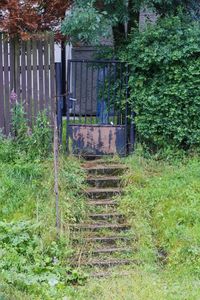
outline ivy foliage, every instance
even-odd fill
[[[200,29],[199,22],[191,22],[179,16],[163,20],[155,26],[151,26],[144,32],[141,33],[133,31],[132,35],[132,39],[128,47],[128,54],[124,52],[124,57],[128,60],[131,66],[130,86],[131,90],[130,102],[136,113],[136,122],[137,130],[143,142],[150,148],[156,150],[168,147],[186,149],[196,148],[200,146],[200,125],[199,121],[200,105]]]

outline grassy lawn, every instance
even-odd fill
[[[56,243],[55,220],[55,199],[53,189],[53,161],[51,156],[45,159],[36,158],[30,159],[9,140],[2,140],[0,146],[0,258],[0,299],[9,300],[28,299],[66,299],[79,300],[102,299],[109,300],[156,299],[171,300],[200,299],[200,220],[199,214],[200,202],[200,161],[198,157],[188,158],[168,162],[163,160],[146,159],[138,153],[132,156],[121,159],[130,168],[123,180],[126,186],[125,193],[120,200],[120,210],[125,213],[136,235],[134,259],[141,262],[137,265],[124,268],[131,273],[126,277],[117,277],[118,269],[116,269],[111,278],[98,280],[92,279],[85,281],[79,271],[70,269],[67,263],[72,249],[66,225],[84,218],[85,208],[84,198],[79,194],[84,188],[84,174],[80,167],[80,162],[73,157],[66,157],[60,156],[60,181],[59,185],[62,232],[62,239]],[[51,258],[55,256],[59,263],[54,265]],[[112,161],[121,161],[118,157]]]

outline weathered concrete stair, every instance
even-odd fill
[[[98,259],[94,258],[96,259],[90,259],[86,261],[80,262],[80,266],[88,266],[95,267],[93,266],[104,267],[110,267],[114,266],[127,265],[134,262],[133,260],[129,259],[114,259],[112,258],[104,260]]]
[[[98,277],[98,272],[96,272],[96,267],[100,270],[99,274],[109,274],[104,270],[116,266],[120,266],[127,265],[133,262],[133,259],[127,258],[126,253],[130,253],[134,251],[132,244],[135,238],[131,232],[129,233],[131,228],[122,214],[117,211],[119,199],[117,199],[122,193],[122,183],[121,176],[127,169],[125,166],[117,164],[112,164],[92,161],[85,164],[84,168],[88,175],[87,182],[89,187],[86,191],[86,195],[88,200],[88,219],[83,223],[72,225],[72,231],[75,232],[74,242],[76,245],[76,249],[80,244],[80,248],[77,254],[75,254],[72,264],[75,265],[85,267],[95,268],[95,273]]]
[[[87,230],[96,231],[100,230],[105,229],[109,230],[110,229],[113,231],[118,231],[130,229],[130,226],[127,224],[113,224],[107,223],[109,224],[104,223],[106,224],[78,224],[73,226],[73,229],[76,230]]]
[[[85,252],[85,254],[83,251],[83,254],[89,255],[92,254],[96,255],[103,254],[108,254],[115,253],[113,254],[120,253],[125,253],[130,252],[133,250],[130,248],[126,248],[114,247],[110,248],[112,247],[107,248],[105,247],[103,248],[99,248],[93,249],[89,252]]]
[[[105,238],[105,236],[97,237],[97,236],[85,238],[84,241],[88,243],[98,243],[112,245],[117,243],[115,242],[128,242],[133,240],[133,236],[132,238],[124,236],[116,235],[114,236],[108,236],[110,237],[106,236]]]
[[[90,175],[95,175],[100,176],[104,175],[105,176],[118,176],[123,174],[127,169],[127,167],[120,165],[107,165],[109,164],[101,165],[92,165],[90,168],[88,163],[86,167],[85,166],[85,171]]]
[[[87,202],[89,202],[89,205],[100,206],[106,207],[109,206],[117,206],[118,202],[115,200],[107,199],[103,199],[93,200],[89,199],[91,200]]]
[[[122,191],[120,188],[89,188],[86,192],[88,198],[93,199],[102,199],[111,198],[120,195]]]
[[[90,219],[98,221],[101,220],[105,220],[109,221],[114,219],[120,221],[124,220],[124,216],[121,214],[117,212],[112,212],[108,213],[93,213],[89,214]]]
[[[99,176],[100,177],[96,176],[97,177],[90,176],[92,177],[88,177],[87,182],[91,187],[100,188],[115,188],[120,187],[121,183],[121,178],[118,176],[109,176],[111,177]]]

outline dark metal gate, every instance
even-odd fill
[[[133,113],[129,105],[128,100],[129,93],[128,84],[129,73],[127,64],[119,61],[69,60],[68,62],[66,117],[66,142],[67,152],[75,155],[90,156],[112,155],[116,154],[124,156],[133,150],[134,142],[134,136]]]

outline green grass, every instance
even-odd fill
[[[199,300],[199,281],[195,278],[181,277],[176,277],[175,275],[157,271],[155,272],[147,270],[146,271],[144,267],[140,269],[135,268],[132,275],[125,277],[114,277],[107,279],[96,280],[92,280],[88,283],[86,287],[80,288],[78,292],[74,292],[69,299],[84,300],[131,300],[133,299],[140,300]]]
[[[1,140],[0,147],[0,290],[0,299],[8,300],[51,299],[90,300],[119,300],[123,299],[154,300],[200,300],[200,219],[199,215],[200,201],[200,157],[185,158],[181,160],[175,159],[169,162],[162,160],[148,159],[137,153],[133,156],[121,159],[117,157],[107,160],[127,163],[129,170],[123,178],[126,185],[125,194],[119,199],[120,209],[127,217],[137,238],[133,245],[136,250],[132,257],[141,264],[124,268],[132,273],[127,277],[119,277],[115,276],[119,271],[118,267],[111,278],[100,280],[90,279],[85,282],[80,271],[69,268],[68,261],[72,249],[67,225],[85,218],[86,209],[85,202],[80,193],[85,188],[84,183],[85,174],[80,167],[80,162],[73,157],[66,157],[61,154],[59,165],[59,189],[62,231],[61,239],[56,242],[55,219],[55,202],[53,172],[53,160],[51,156],[42,159],[36,156],[32,159],[26,155],[21,146],[19,148],[12,140]],[[54,265],[51,260],[55,256],[59,263]]]
[[[50,154],[45,159],[35,155],[32,160],[27,154],[22,147],[10,139],[1,139],[0,142],[0,299],[11,300],[23,299],[27,300],[32,299],[62,299],[72,282],[79,282],[83,277],[80,272],[69,267],[69,258],[72,251],[68,225],[84,218],[85,210],[85,201],[81,193],[84,189],[84,183],[85,173],[81,170],[79,161],[71,157],[60,156],[59,165],[59,205],[60,209],[61,233],[60,240],[56,239],[56,225],[54,182],[54,166],[53,159]]]

